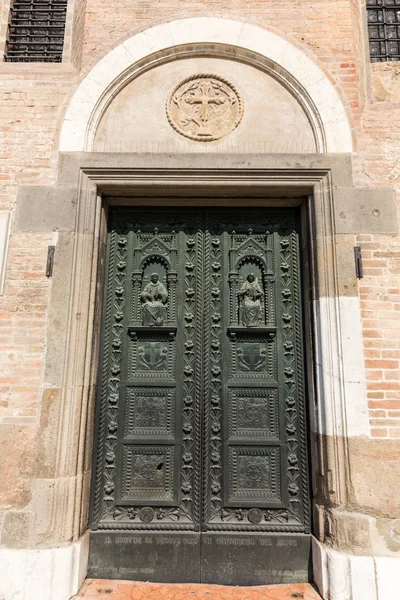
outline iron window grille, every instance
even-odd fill
[[[370,52],[371,62],[396,61],[400,61],[400,0],[366,0]]]
[[[5,61],[12,62],[61,62],[62,58],[67,6],[67,0],[14,0],[10,10],[10,18],[5,53]]]

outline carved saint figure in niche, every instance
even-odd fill
[[[145,287],[141,294],[141,299],[143,303],[142,310],[142,325],[159,326],[163,325],[166,315],[166,305],[168,298],[168,293],[164,285],[159,281],[159,277],[157,273],[151,273],[150,282]]]
[[[252,326],[257,326],[262,320],[262,304],[263,292],[258,282],[258,280],[253,273],[249,273],[246,280],[238,292],[240,303],[241,319],[243,324],[249,327]]]

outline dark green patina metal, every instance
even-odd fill
[[[97,421],[96,461],[93,488],[92,528],[98,532],[214,532],[247,536],[254,533],[304,534],[309,532],[309,503],[299,262],[299,229],[296,209],[249,209],[123,208],[111,210],[109,234],[100,384]],[[96,576],[96,546],[95,542],[91,552],[93,571]]]

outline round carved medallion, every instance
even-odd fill
[[[197,74],[185,79],[174,88],[167,98],[166,108],[168,120],[172,127],[180,134],[195,141],[211,141],[219,139],[233,131],[239,124],[243,115],[243,101],[238,91],[230,82],[223,78],[215,75]]]
[[[143,523],[149,523],[153,521],[154,517],[154,510],[150,507],[145,507],[140,510],[139,517]]]
[[[262,511],[256,508],[253,508],[248,511],[248,520],[253,524],[258,524],[261,522],[262,518]]]
[[[247,474],[248,478],[254,481],[257,481],[261,479],[262,474],[262,470],[259,464],[249,464],[247,470]]]

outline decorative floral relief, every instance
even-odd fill
[[[299,450],[297,413],[295,395],[297,386],[295,365],[296,367],[295,347],[294,343],[295,337],[295,331],[292,323],[294,315],[293,292],[293,270],[297,268],[297,258],[291,251],[291,234],[289,233],[280,239],[280,259],[281,265],[280,288],[281,301],[283,345],[284,349],[283,357],[285,382],[284,387],[286,399],[286,408],[285,412],[287,440],[287,472],[289,500],[289,518],[300,521],[300,490],[298,484],[300,474],[297,454]]]
[[[121,322],[123,318],[125,302],[125,297],[127,245],[127,241],[124,235],[118,237],[116,233],[113,233],[115,246],[115,258],[116,268],[114,274],[114,296],[112,301],[113,311],[110,336],[110,348],[109,375],[107,383],[108,391],[108,407],[107,411],[108,425],[108,432],[105,442],[104,491],[103,501],[105,514],[109,514],[114,505],[115,475],[116,471],[117,431],[118,427],[117,423],[121,365],[122,361],[122,339],[123,327]]]
[[[222,255],[220,239],[215,235],[211,239],[210,257],[211,267],[209,274],[210,286],[210,312],[211,316],[210,331],[210,369],[211,373],[210,388],[210,443],[211,447],[209,475],[211,520],[219,515],[222,505],[221,491],[222,487],[222,476],[221,453],[222,449],[221,426],[222,413],[221,408],[222,383],[221,376],[221,338],[222,334],[221,319],[221,293],[222,277],[220,272]]]
[[[254,525],[271,523],[272,521],[278,524],[287,524],[289,521],[289,512],[285,509],[223,509],[221,512],[221,518],[223,522],[228,522],[237,521],[247,523]]]
[[[196,275],[195,271],[196,255],[196,239],[190,237],[186,239],[185,258],[185,276],[184,280],[185,296],[183,309],[184,313],[184,365],[183,370],[184,376],[183,387],[184,405],[182,417],[182,440],[181,491],[181,504],[182,510],[189,519],[193,521],[194,515],[193,495],[192,493],[194,481],[193,457],[194,449],[194,400],[196,388],[195,379],[195,351],[194,353],[196,329],[195,313],[197,309],[196,304]]]

